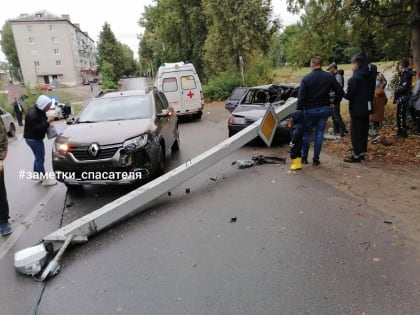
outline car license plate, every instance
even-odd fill
[[[236,124],[241,125],[245,125],[246,123],[246,119],[243,117],[235,117],[234,121],[235,123]]]

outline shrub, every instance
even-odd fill
[[[273,74],[269,59],[259,58],[255,63],[245,66],[244,73],[244,83],[243,85],[241,73],[239,71],[231,70],[223,72],[209,80],[209,82],[205,85],[203,90],[205,98],[209,101],[216,100],[224,100],[228,98],[234,88],[240,86],[252,86],[265,84],[269,84],[273,82]]]
[[[204,85],[203,90],[204,95],[206,100],[210,101],[215,100],[222,100],[228,98],[233,89],[238,86],[242,85],[242,81],[239,73],[235,71],[226,71],[211,79],[208,83]]]

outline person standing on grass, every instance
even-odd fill
[[[379,138],[379,129],[384,119],[385,105],[387,104],[388,100],[387,96],[385,92],[385,88],[387,84],[387,82],[382,73],[378,72],[376,82],[376,86],[374,94],[373,108],[373,112],[369,115],[369,135],[371,138],[372,142],[376,142]]]
[[[352,156],[344,158],[344,162],[353,163],[359,163],[363,160],[367,150],[368,135],[369,129],[369,114],[371,113],[375,87],[372,83],[372,76],[375,81],[376,79],[376,67],[374,67],[368,63],[367,57],[362,51],[353,56],[351,62],[353,73],[352,77],[348,81],[348,86],[347,93],[343,96],[349,100],[349,111],[351,119],[351,128]]]
[[[342,137],[348,134],[348,132],[345,125],[341,115],[340,109],[340,105],[341,99],[339,101],[335,101],[335,94],[332,90],[330,93],[331,99],[334,105],[332,112],[333,124],[334,134],[338,134]],[[333,64],[330,64],[327,70],[334,76],[341,87],[342,89],[344,86],[344,78],[340,71],[337,69],[337,65],[335,63],[331,63]]]
[[[417,80],[412,93],[411,100],[412,105],[414,109],[415,117],[415,134],[416,136],[420,136],[420,80]],[[418,74],[419,78],[420,76],[420,71]]]
[[[408,60],[404,59],[399,62],[399,81],[396,89],[394,95],[394,104],[397,104],[397,125],[398,129],[397,133],[396,138],[406,138],[408,135],[407,130],[406,117],[410,99],[412,86],[412,71],[408,69],[409,65]]]

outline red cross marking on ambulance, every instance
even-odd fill
[[[190,92],[186,95],[191,99],[195,94],[191,92],[193,91],[189,91]]]

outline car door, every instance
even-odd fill
[[[250,88],[244,87],[238,87],[234,89],[228,99],[226,100],[225,105],[225,109],[229,111],[231,113],[240,102],[245,94],[249,89]]]
[[[6,132],[8,132],[10,131],[11,121],[12,123],[12,118],[11,114],[7,112],[2,108],[0,108],[0,112],[1,118],[3,122],[6,129]]]
[[[168,73],[164,73],[162,76],[162,91],[164,92],[169,103],[174,109],[177,113],[181,113],[182,112],[181,101],[181,95],[180,88],[178,82],[178,74],[175,72],[172,72]]]
[[[156,124],[158,127],[158,131],[163,138],[165,142],[166,150],[168,153],[174,140],[176,124],[176,116],[172,108],[169,108],[167,100],[165,96],[162,92],[154,92],[155,105],[155,109],[157,116],[156,120]],[[166,113],[164,116],[159,116],[159,114],[163,114]]]
[[[201,95],[200,91],[201,89],[201,85],[199,81],[197,76],[191,71],[183,71],[179,73],[179,80],[181,87],[181,104],[182,112],[194,112],[202,108],[201,99]]]

